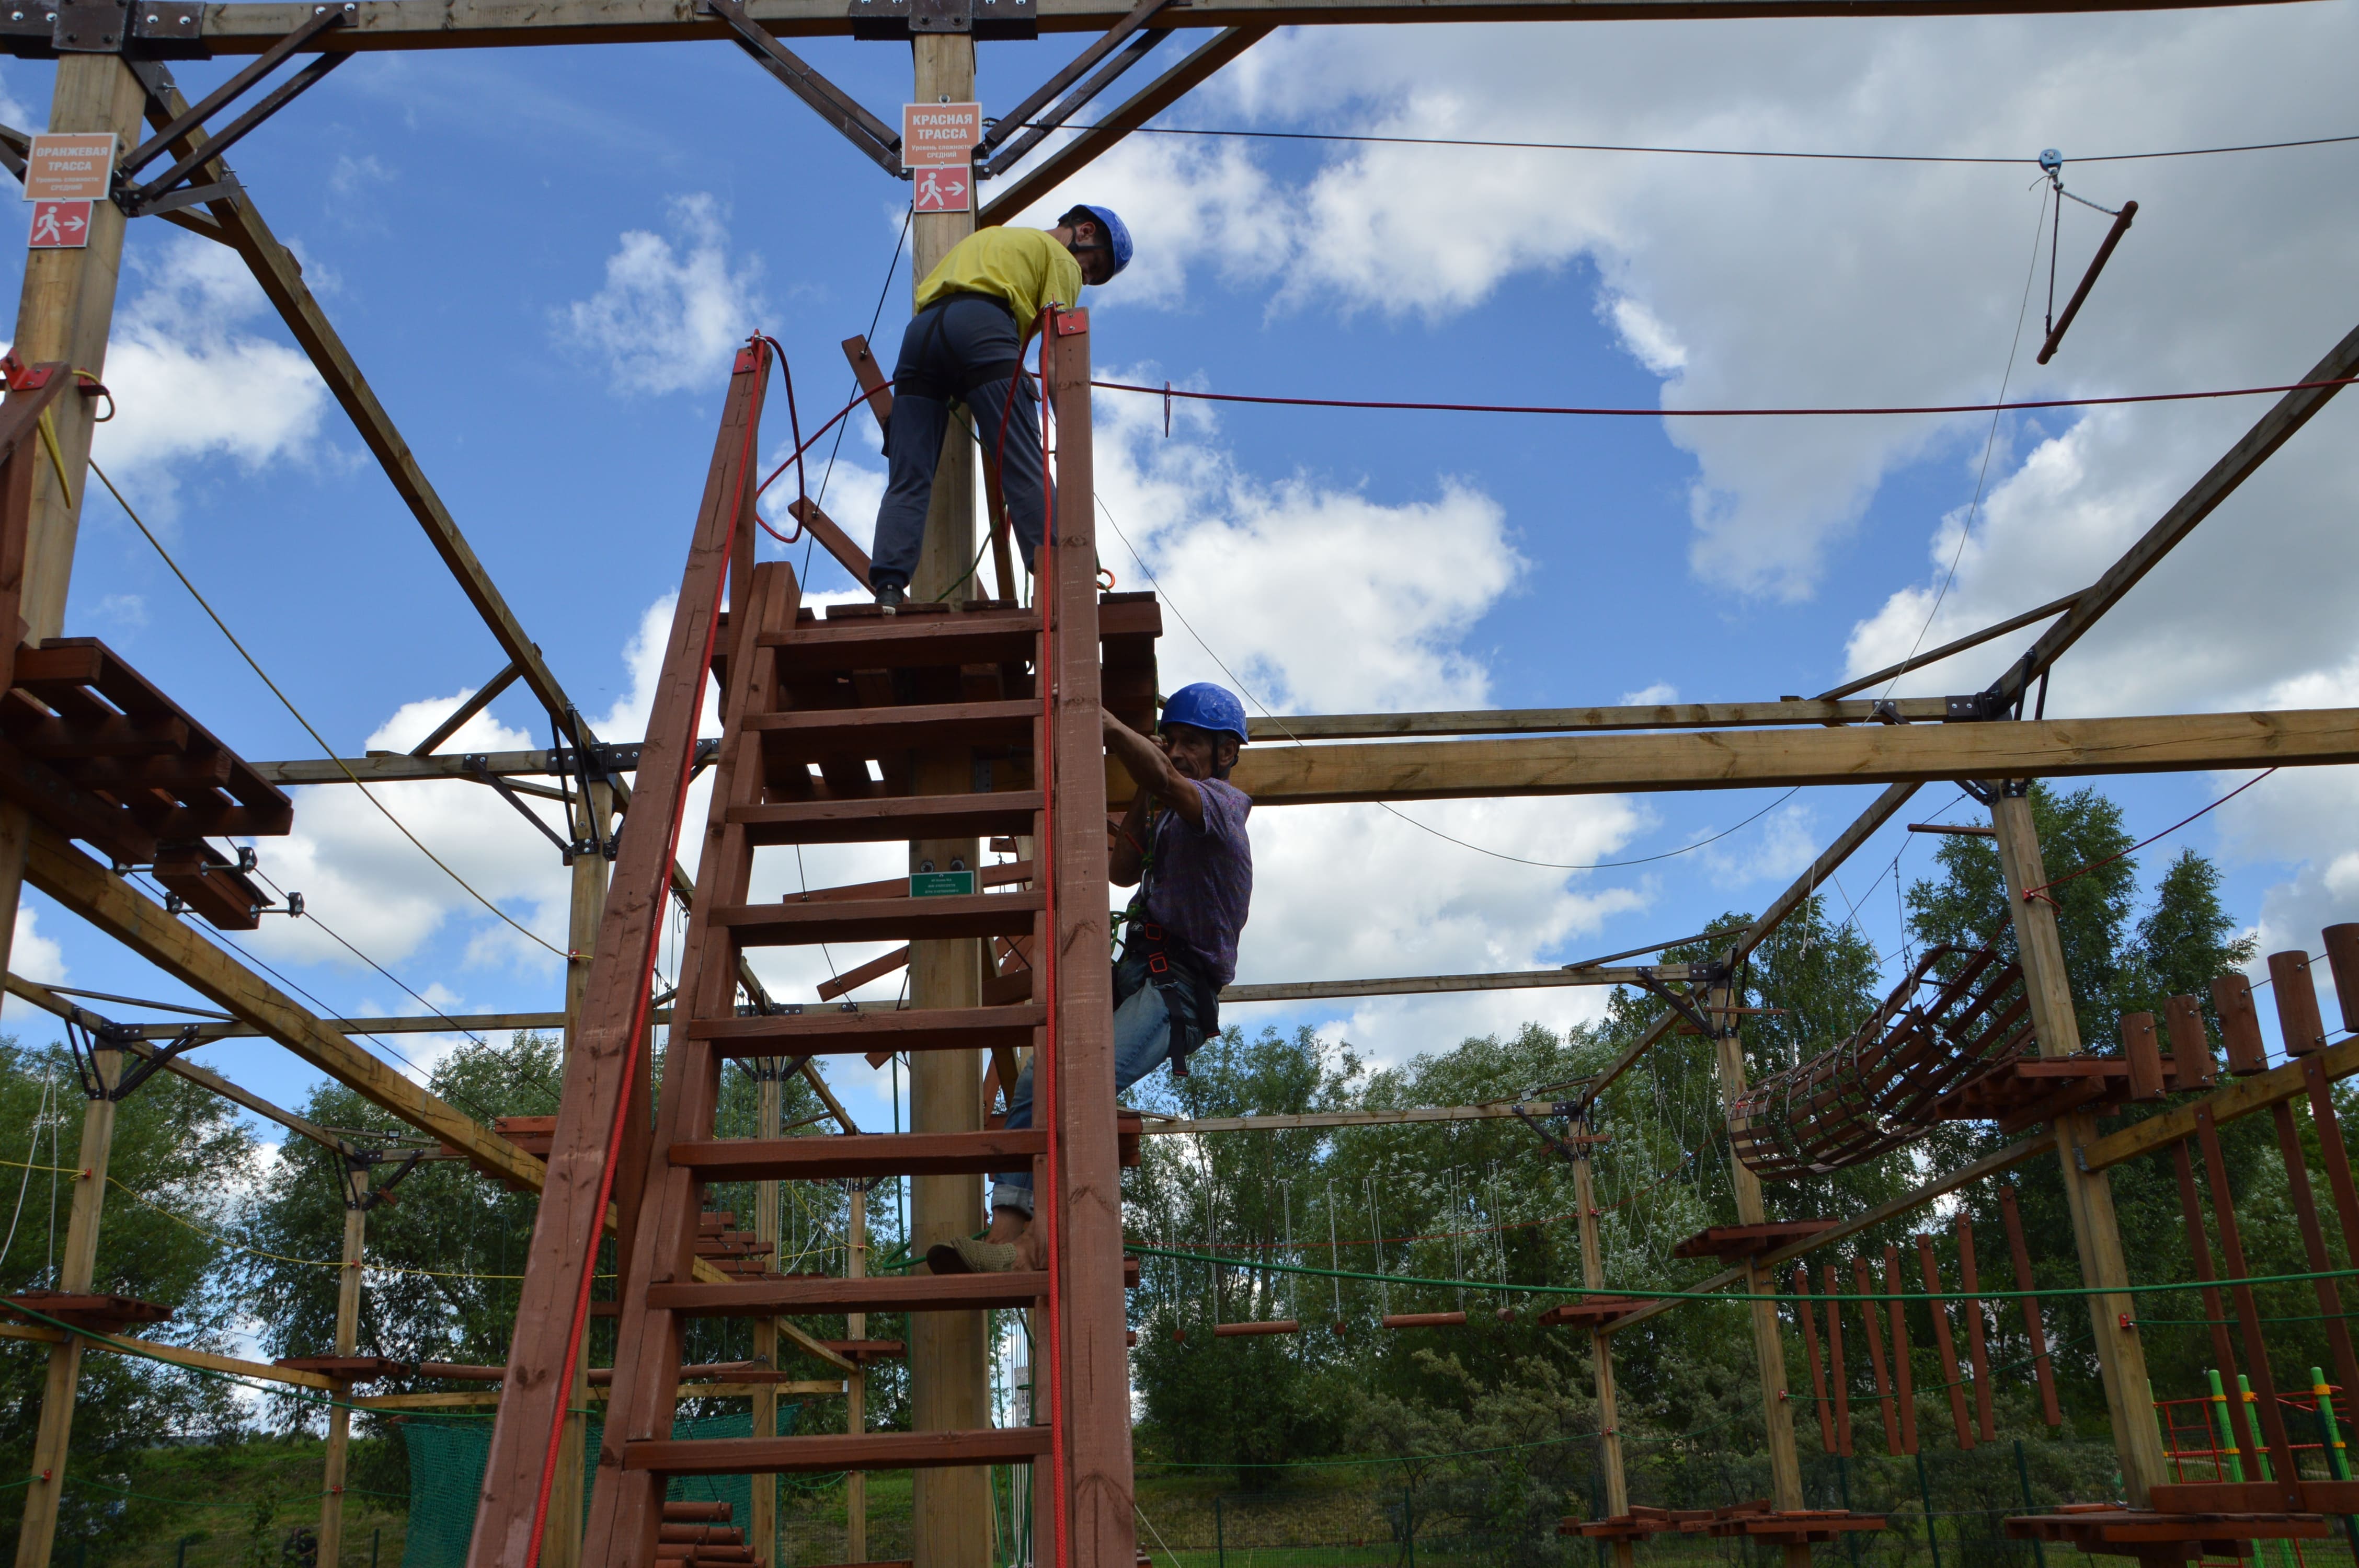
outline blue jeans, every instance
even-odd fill
[[[1153,1071],[1170,1054],[1170,1016],[1160,990],[1150,983],[1142,987],[1117,1009],[1113,1019],[1115,1089],[1117,1095]],[[994,1175],[990,1201],[992,1209],[1014,1209],[1028,1217],[1034,1213],[1033,1176],[1029,1171]],[[1027,1065],[1011,1097],[1007,1129],[1027,1129],[1033,1124],[1032,1068]]]

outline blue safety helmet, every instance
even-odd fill
[[[1234,735],[1242,745],[1248,740],[1244,708],[1238,697],[1224,687],[1212,683],[1192,683],[1167,697],[1158,728],[1180,723],[1209,731]]]
[[[1124,222],[1110,208],[1084,204],[1074,208],[1074,211],[1087,213],[1100,224],[1107,238],[1113,264],[1112,274],[1116,276],[1128,265],[1133,257],[1134,246],[1130,233]]]

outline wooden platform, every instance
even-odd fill
[[[2168,1513],[2131,1509],[2110,1504],[2066,1505],[2050,1513],[2007,1518],[2003,1523],[2007,1538],[2069,1544],[2086,1553],[2131,1556],[2158,1561],[2180,1561],[2201,1556],[2249,1556],[2251,1541],[2266,1540],[2322,1540],[2330,1535],[2329,1520],[2321,1514],[2273,1512]]]
[[[1995,1121],[2003,1134],[2011,1134],[2071,1111],[2088,1110],[2102,1113],[2116,1109],[2131,1098],[2130,1065],[2123,1057],[2082,1054],[2063,1057],[2010,1056],[1990,1063],[1934,1102],[1930,1119],[1940,1121]]]
[[[158,866],[160,880],[196,913],[224,929],[252,929],[259,910],[276,902],[201,840],[210,836],[275,836],[291,830],[291,801],[96,638],[62,638],[16,650],[14,684],[0,695],[0,795],[120,864]]]
[[[1550,1307],[1538,1314],[1534,1322],[1542,1326],[1573,1326],[1602,1328],[1648,1304],[1645,1299],[1621,1296],[1598,1296]]]
[[[1798,1510],[1748,1512],[1713,1520],[1705,1532],[1712,1537],[1753,1539],[1777,1545],[1804,1545],[1832,1542],[1843,1534],[1878,1532],[1887,1528],[1886,1516],[1856,1514],[1847,1510]]]
[[[21,1316],[38,1324],[49,1319],[93,1334],[115,1334],[131,1325],[168,1322],[174,1316],[173,1310],[160,1304],[113,1294],[31,1291],[10,1295],[0,1302]]]
[[[1681,1241],[1671,1249],[1673,1258],[1715,1258],[1727,1261],[1765,1254],[1790,1242],[1806,1239],[1833,1227],[1840,1222],[1830,1218],[1750,1225],[1711,1227]]]

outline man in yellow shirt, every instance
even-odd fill
[[[1047,304],[1074,305],[1083,284],[1103,284],[1129,264],[1132,238],[1118,217],[1104,207],[1076,206],[1049,231],[993,227],[977,232],[956,245],[921,284],[893,375],[895,401],[886,439],[890,476],[875,527],[870,582],[879,608],[896,614],[918,562],[951,402],[967,407],[988,460],[996,460],[1004,499],[1027,569],[1031,568],[1049,503],[1041,458],[1037,397],[1029,377],[1017,373],[1023,353]]]

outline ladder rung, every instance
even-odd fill
[[[1028,741],[1041,705],[1029,699],[836,709],[802,709],[746,716],[743,729],[760,736],[762,754],[770,761],[808,762],[833,756],[882,757],[918,748],[1016,745]]]
[[[1044,907],[1044,893],[1038,888],[1000,893],[940,897],[725,906],[712,911],[712,923],[728,930],[745,946],[786,946],[875,941],[905,941],[1029,934],[1037,913]]]
[[[799,672],[938,666],[959,664],[997,664],[1031,660],[1039,649],[1038,620],[1030,611],[995,612],[799,623],[790,631],[762,632],[759,645],[787,648],[790,667]]]
[[[1029,834],[1044,800],[1038,789],[989,794],[879,797],[780,803],[729,807],[727,820],[744,826],[749,844],[766,845],[870,842]]]
[[[724,1283],[654,1283],[647,1288],[647,1306],[699,1317],[841,1314],[1029,1307],[1048,1292],[1046,1272],[1017,1271],[991,1274],[875,1276],[855,1279],[799,1277]],[[1138,1259],[1124,1257],[1124,1287],[1136,1288],[1138,1279]]]
[[[890,1175],[958,1175],[1029,1170],[1032,1159],[1046,1153],[1046,1133],[1038,1129],[972,1132],[883,1134],[676,1141],[667,1152],[671,1166],[692,1169],[703,1182],[837,1179]]]
[[[1045,1008],[1032,1005],[965,1009],[909,1009],[889,1011],[815,1011],[786,1015],[690,1021],[688,1037],[718,1042],[717,1050],[727,1057],[842,1054],[915,1050],[1019,1048],[1029,1045],[1033,1030],[1045,1022]]]
[[[670,1476],[717,1476],[973,1466],[1023,1461],[1049,1452],[1050,1429],[1043,1425],[965,1431],[828,1434],[786,1437],[641,1441],[623,1444],[623,1467]]]

